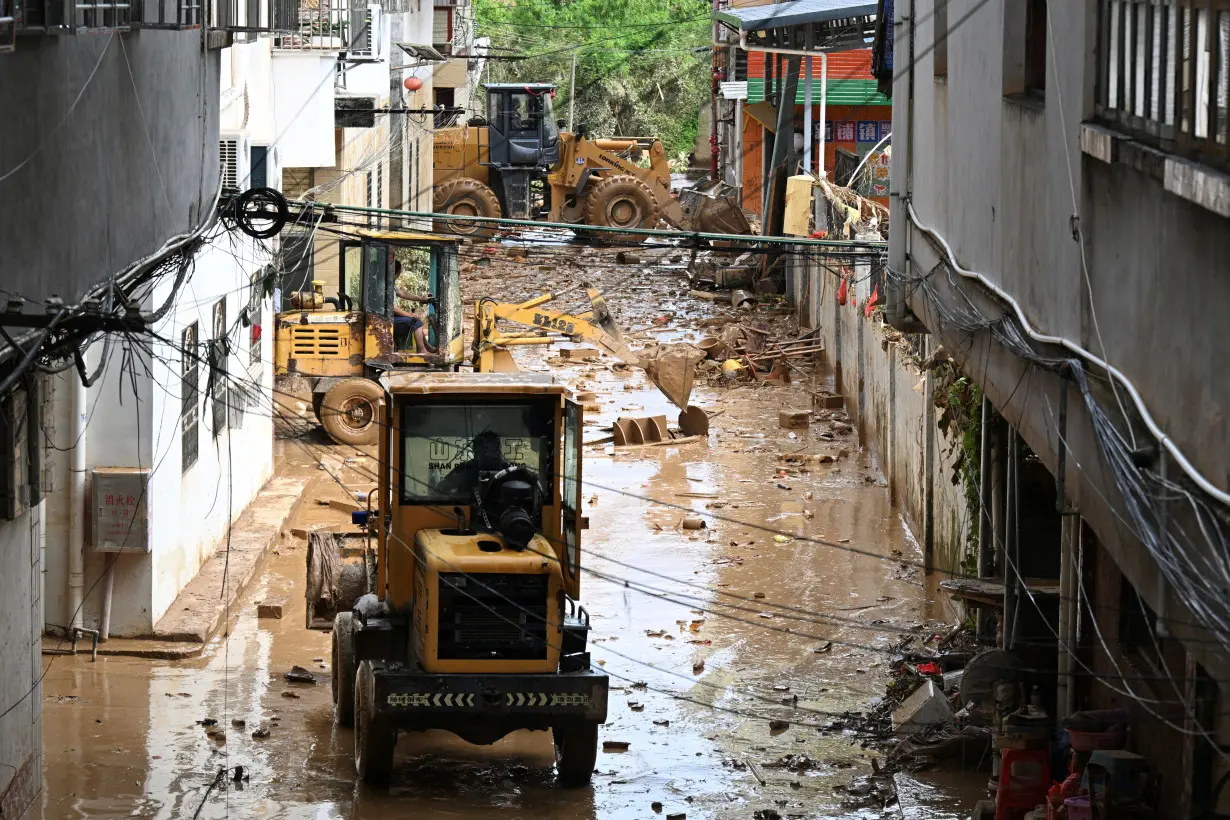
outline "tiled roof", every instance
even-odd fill
[[[877,82],[872,79],[835,79],[829,78],[826,105],[875,106],[891,106],[891,101],[877,90]],[[748,102],[759,102],[765,99],[764,90],[765,82],[763,78],[748,79]],[[821,81],[817,79],[812,81],[813,105],[819,106],[821,95]],[[805,98],[805,84],[800,82],[796,96],[796,104],[803,105]]]

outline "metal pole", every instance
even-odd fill
[[[711,67],[710,144],[711,151],[710,166],[710,177],[712,181],[717,182],[719,178],[719,159],[720,151],[718,133],[718,96],[720,72],[718,64],[720,52],[716,47],[711,50]],[[714,43],[718,41],[720,27],[717,18],[717,14],[719,10],[719,0],[713,0],[712,7],[713,14],[712,31],[712,36]]]
[[[827,173],[825,167],[825,152],[826,142],[825,137],[827,97],[827,52],[821,52],[821,96],[819,120],[820,124],[819,133],[819,150],[818,161],[819,169],[818,178],[827,180]]]
[[[806,56],[803,63],[805,88],[804,89],[803,132],[804,136],[803,155],[804,172],[808,174],[812,173],[812,148],[813,144],[812,131],[813,114],[812,57]],[[810,49],[812,42],[812,34],[810,26],[805,36],[805,49]]]
[[[996,439],[994,432],[994,409],[985,393],[982,398],[981,417],[981,436],[979,478],[978,566],[977,573],[979,578],[992,577],[995,560],[995,530],[992,515]],[[978,621],[978,635],[980,640],[993,641],[994,635],[990,613],[986,607],[980,607]]]
[[[1018,543],[1019,511],[1017,500],[1019,493],[1019,457],[1018,436],[1016,428],[1010,426],[1008,434],[1007,471],[1007,490],[1005,502],[1006,522],[1006,534],[1004,574],[1004,619],[1002,627],[1004,650],[1011,651],[1014,645],[1016,618],[1016,611],[1019,604],[1019,554]]]
[[[569,94],[568,133],[575,133],[574,126],[575,79],[575,74],[578,49],[574,49],[572,54],[571,61]]]
[[[1073,673],[1073,654],[1076,650],[1075,629],[1076,620],[1074,611],[1078,605],[1075,599],[1076,581],[1076,552],[1075,545],[1081,520],[1072,514],[1061,517],[1061,545],[1059,616],[1059,630],[1057,700],[1057,719],[1068,717],[1074,711],[1075,695],[1075,677]]]

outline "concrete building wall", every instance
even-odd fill
[[[0,59],[0,108],[7,116],[0,130],[0,243],[4,251],[3,290],[34,302],[34,311],[53,294],[73,306],[111,275],[158,250],[170,238],[196,228],[207,216],[218,190],[218,51],[203,49],[200,30],[22,37],[16,50]],[[59,454],[48,448],[47,499],[11,521],[0,521],[0,716],[0,816],[22,817],[42,787],[40,655],[42,633],[47,622],[67,624],[71,616],[60,607],[45,610],[44,569],[64,571],[64,547],[45,549],[50,530],[68,526],[66,474],[54,472]],[[72,447],[64,431],[67,415],[53,398],[30,440],[38,444]],[[103,460],[118,457],[131,430],[117,420],[101,423],[94,452]],[[123,410],[127,421],[150,420],[148,394],[143,406],[130,401]],[[59,380],[44,379],[54,393]]]
[[[1099,59],[1097,2],[1047,3],[1045,91],[1020,94],[1025,65],[1022,3],[948,0],[947,76],[935,77],[934,0],[908,0],[897,4],[895,135],[893,189],[916,210],[918,222],[940,234],[962,268],[978,273],[1019,305],[1026,320],[1038,333],[1078,345],[1124,372],[1157,425],[1208,482],[1223,491],[1230,486],[1230,384],[1219,373],[1229,349],[1220,308],[1230,297],[1230,280],[1224,274],[1230,241],[1225,205],[1207,192],[1226,189],[1226,175],[1169,152],[1135,143],[1096,122],[1095,87]],[[1085,658],[1096,674],[1081,681],[1080,708],[1126,705],[1134,712],[1134,750],[1151,755],[1165,783],[1164,804],[1185,813],[1192,792],[1210,784],[1194,781],[1190,757],[1204,747],[1179,725],[1185,707],[1165,702],[1166,693],[1134,692],[1123,676],[1120,616],[1136,596],[1167,622],[1155,630],[1176,676],[1206,673],[1218,689],[1212,709],[1223,713],[1230,670],[1225,644],[1189,608],[1199,590],[1214,598],[1221,594],[1200,571],[1208,547],[1187,502],[1156,502],[1181,544],[1174,562],[1158,564],[1142,543],[1142,527],[1123,494],[1163,469],[1157,461],[1140,467],[1107,460],[1107,441],[1072,379],[1017,355],[994,332],[966,332],[953,321],[957,308],[991,317],[1015,311],[984,285],[940,267],[948,249],[912,223],[906,207],[896,207],[891,267],[912,277],[933,274],[904,296],[912,312],[981,388],[1049,472],[1063,481],[1065,506],[1078,513],[1098,548],[1089,583],[1099,633]],[[1140,453],[1156,446],[1124,385],[1107,388],[1101,367],[1086,360],[1096,405]],[[1143,698],[1159,697],[1172,725],[1150,718]],[[1201,180],[1206,194],[1172,183],[1174,169]],[[1043,354],[1068,355],[1055,345],[1037,344]],[[1164,579],[1185,574],[1183,592]],[[903,17],[917,22],[913,46]],[[1181,472],[1173,459],[1167,458],[1170,480]],[[911,72],[908,54],[919,55]]]
[[[932,372],[922,372],[919,358],[903,335],[884,326],[878,311],[866,318],[863,309],[871,288],[866,273],[855,272],[856,282],[844,306],[838,303],[840,261],[821,257],[795,265],[792,296],[802,326],[814,328],[825,345],[825,357],[833,375],[832,390],[845,398],[845,406],[859,430],[860,443],[869,449],[888,481],[892,499],[926,553],[928,562],[941,581],[959,572],[976,522],[967,508],[963,484],[952,484],[955,450],[937,425],[937,411],[931,398],[939,378]],[[928,436],[932,437],[932,456],[928,457]],[[930,540],[927,533],[928,521],[932,521]]]
[[[0,814],[5,817],[21,817],[42,788],[41,702],[41,637],[43,620],[42,581],[42,544],[44,505],[38,505],[13,521],[0,522],[0,659],[0,710]]]
[[[144,31],[140,33],[28,38],[0,63],[0,109],[8,113],[8,124],[0,131],[0,245],[5,251],[4,288],[37,300],[55,293],[73,303],[108,275],[157,250],[167,238],[197,226],[218,192],[218,154],[211,135],[217,134],[218,51],[202,51],[201,32]],[[47,236],[72,230],[72,241],[49,241]]]
[[[48,459],[58,489],[47,500],[46,624],[56,630],[72,623],[67,577],[71,511],[67,490],[72,448],[84,447],[87,472],[85,590],[82,617],[86,626],[96,629],[102,617],[106,568],[114,566],[111,633],[117,636],[147,636],[179,592],[224,542],[227,524],[234,521],[272,473],[271,376],[269,340],[262,337],[253,362],[250,328],[239,321],[249,303],[254,279],[270,259],[262,244],[238,232],[229,234],[218,225],[209,234],[210,242],[197,253],[189,276],[177,292],[173,276],[160,278],[143,307],[149,312],[169,301],[173,305],[148,342],[114,338],[102,379],[87,391],[86,432],[78,438],[73,425],[73,372],[55,379],[52,426],[57,448]],[[274,99],[274,79],[267,38],[222,51],[219,125],[225,134],[243,134],[248,145],[275,145],[277,124],[274,112],[253,104]],[[92,536],[92,481],[88,472],[97,467],[147,468],[151,471],[146,493],[148,541],[116,553],[94,552]],[[208,395],[208,342],[213,339],[213,309],[220,300],[225,303],[225,328],[231,343],[227,397],[244,403],[243,409],[223,414],[220,435],[213,435],[213,397]],[[182,461],[182,379],[185,357],[198,360],[197,461],[186,469]],[[253,301],[253,324],[272,326],[269,300]],[[277,188],[281,175],[276,149],[267,161],[268,183]],[[196,347],[183,349],[183,330],[195,321],[198,327]],[[104,346],[97,342],[85,357],[90,369],[102,361]]]

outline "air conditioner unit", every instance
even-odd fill
[[[381,38],[380,34],[381,18],[381,6],[355,6],[351,13],[351,29],[348,35],[348,51],[351,56],[373,58],[381,56],[380,51]]]
[[[222,185],[226,189],[246,190],[250,185],[250,156],[251,150],[249,136],[243,133],[221,135],[219,142],[219,156]]]

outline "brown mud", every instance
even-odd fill
[[[811,390],[827,386],[823,374],[804,379],[787,386],[697,382],[692,401],[714,415],[707,439],[682,445],[627,449],[599,443],[586,449],[585,605],[593,617],[593,656],[611,676],[610,715],[600,739],[628,743],[627,752],[600,752],[592,787],[565,791],[554,784],[551,737],[546,732],[519,732],[489,747],[472,747],[445,733],[402,736],[392,787],[374,791],[354,781],[351,732],[333,726],[328,686],[329,634],[303,629],[305,542],[289,529],[346,522],[345,515],[313,501],[344,496],[334,477],[354,485],[370,481],[372,455],[331,444],[308,425],[278,441],[280,475],[305,477],[309,486],[259,577],[236,604],[229,636],[216,638],[199,659],[171,662],[119,657],[52,657],[43,685],[46,787],[40,816],[187,818],[211,818],[615,818],[888,817],[951,818],[967,816],[986,776],[897,774],[900,804],[881,805],[867,795],[874,756],[842,722],[883,694],[894,647],[907,636],[941,630],[940,613],[917,568],[923,556],[893,507],[873,460],[828,420],[814,420],[807,429],[779,429],[778,409],[811,409]],[[466,297],[530,298],[543,286],[598,285],[632,343],[700,340],[699,320],[716,314],[765,324],[783,341],[798,335],[788,311],[762,306],[748,313],[689,298],[680,251],[640,249],[643,266],[615,266],[614,253],[567,246],[532,247],[526,260],[513,260],[498,246],[488,263],[463,273]],[[563,364],[556,348],[518,348],[522,368],[554,372],[580,390],[595,392],[600,410],[586,413],[586,440],[600,440],[619,415],[677,415],[638,371],[613,366],[615,359]],[[779,455],[836,454],[850,453],[832,463],[782,469]],[[277,596],[289,599],[282,620],[257,619],[256,602]],[[218,770],[242,766],[248,779],[208,789]],[[313,671],[318,684],[287,683],[282,676],[295,664]],[[559,307],[583,307],[580,287],[562,296]],[[695,514],[706,519],[703,530],[683,529],[682,519]]]

